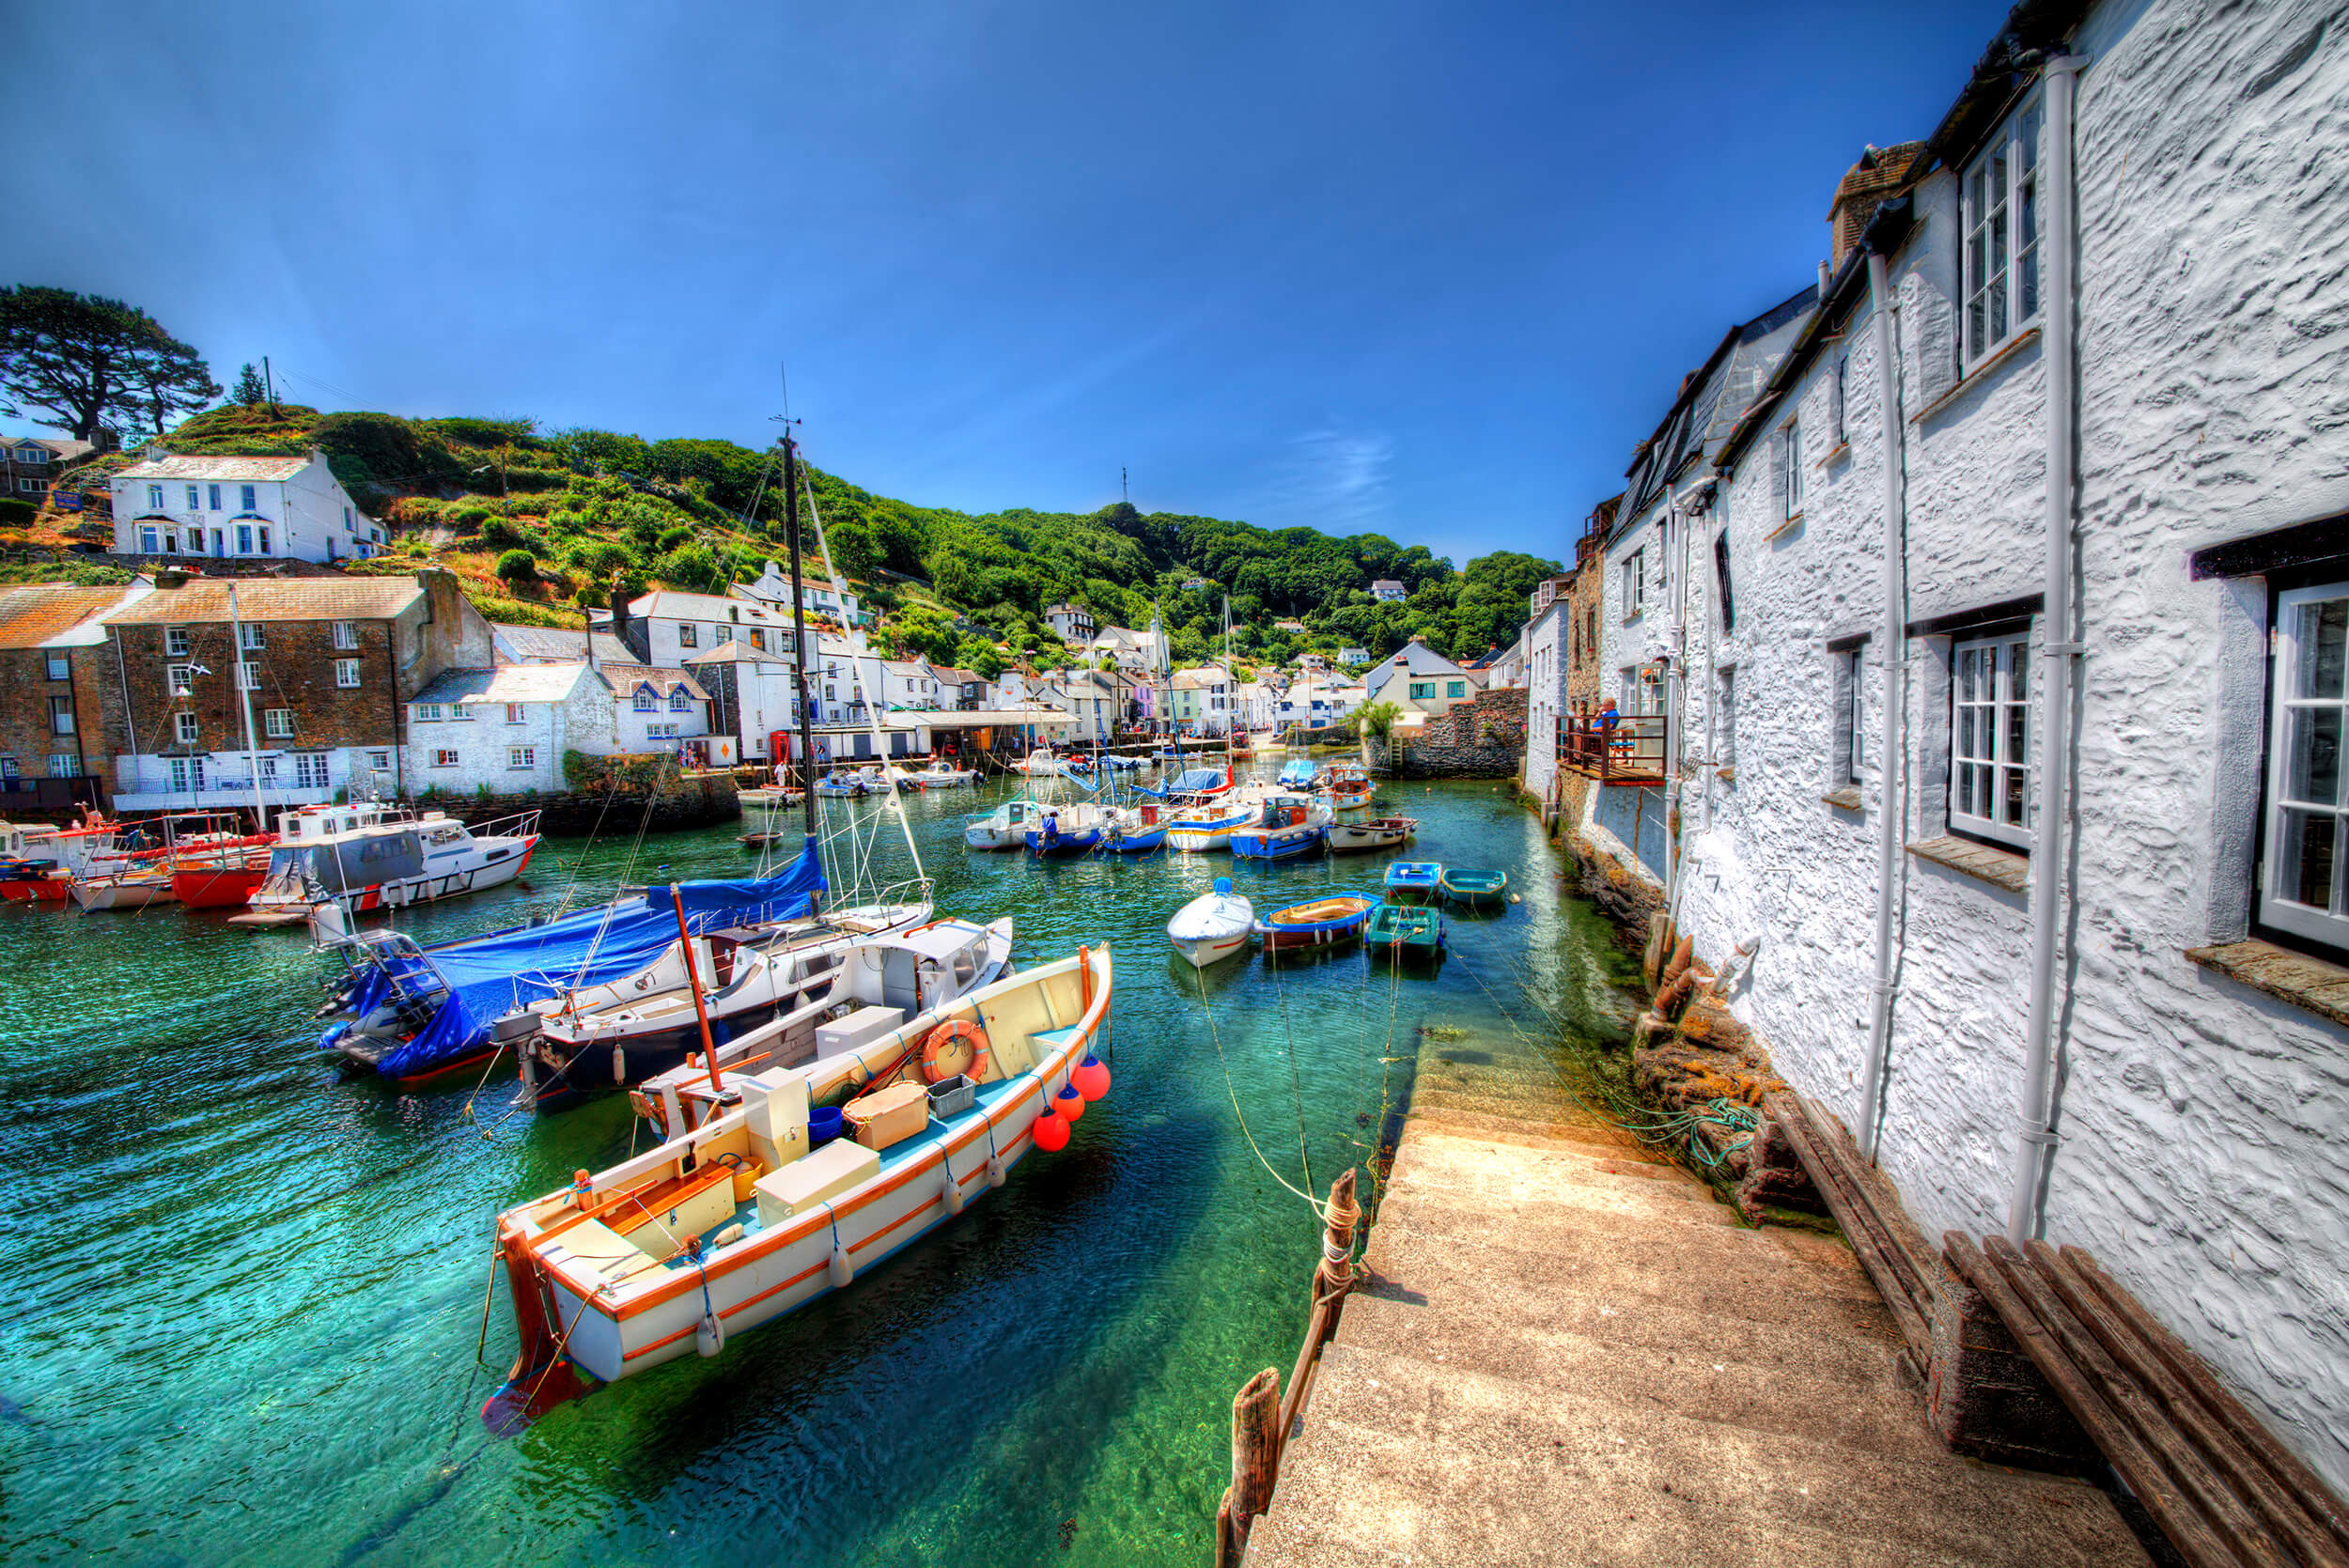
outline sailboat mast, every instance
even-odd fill
[[[817,835],[817,799],[814,792],[811,688],[808,672],[811,654],[803,605],[799,515],[799,488],[795,441],[786,427],[783,438],[789,558],[794,618],[800,745],[805,832],[810,839]]]
[[[234,582],[226,585],[228,610],[231,619],[234,666],[232,673],[236,688],[240,694],[243,731],[247,745],[248,766],[253,785],[257,818],[256,833],[269,832],[251,707],[251,688],[244,678],[244,648]]]

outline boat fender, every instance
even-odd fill
[[[963,1196],[960,1183],[949,1163],[944,1170],[941,1189],[941,1197],[944,1207],[949,1217],[960,1216],[963,1208]]]
[[[990,1156],[987,1167],[987,1178],[990,1188],[999,1188],[1003,1186],[1006,1179],[1006,1172],[1003,1158],[999,1156]]]
[[[719,1232],[714,1239],[716,1247],[723,1248],[740,1240],[745,1234],[744,1226],[739,1221],[727,1226]]]
[[[1102,1099],[1110,1090],[1112,1079],[1109,1067],[1089,1052],[1072,1072],[1070,1081],[1083,1100],[1089,1103]]]
[[[834,1288],[846,1288],[853,1280],[853,1266],[845,1247],[835,1234],[829,1267],[831,1282]]]
[[[615,1041],[613,1048],[612,1058],[612,1074],[614,1085],[623,1085],[627,1082],[625,1051],[622,1043]]]
[[[331,1051],[350,1027],[349,1020],[330,1025],[322,1033],[318,1043],[318,1048],[322,1052]]]

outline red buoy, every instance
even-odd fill
[[[1047,1152],[1056,1152],[1065,1148],[1069,1141],[1071,1131],[1068,1122],[1049,1108],[1035,1118],[1032,1130],[1032,1136],[1036,1147]]]
[[[1052,1099],[1051,1108],[1072,1124],[1081,1119],[1084,1113],[1086,1102],[1074,1087],[1065,1085]]]
[[[1112,1080],[1110,1069],[1095,1056],[1088,1054],[1072,1072],[1070,1082],[1085,1102],[1101,1100],[1109,1091]]]

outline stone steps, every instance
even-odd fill
[[[1562,1144],[1552,1149],[1531,1149],[1530,1157],[1505,1158],[1501,1149],[1483,1138],[1469,1138],[1435,1126],[1414,1126],[1399,1144],[1394,1165],[1432,1187],[1514,1193],[1528,1183],[1564,1183],[1718,1206],[1713,1190],[1673,1166],[1590,1157],[1590,1145]]]
[[[1498,1142],[1518,1142],[1529,1138],[1539,1140],[1543,1144],[1579,1148],[1630,1159],[1649,1157],[1661,1162],[1663,1157],[1647,1152],[1628,1134],[1610,1127],[1549,1119],[1539,1119],[1414,1102],[1409,1119],[1412,1123],[1475,1134]]]

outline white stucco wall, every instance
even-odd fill
[[[1556,775],[1556,738],[1559,720],[1567,710],[1566,691],[1569,613],[1569,602],[1561,595],[1543,607],[1525,631],[1528,721],[1523,782],[1526,790],[1546,803],[1549,800]]]
[[[471,794],[486,786],[493,794],[561,788],[562,737],[558,732],[557,705],[545,703],[521,703],[521,722],[508,722],[506,705],[471,705],[460,710],[470,717],[415,722],[412,705],[403,764],[408,786],[414,795],[435,787],[444,794]],[[530,748],[532,764],[520,769],[510,766],[511,748]],[[458,761],[454,767],[440,767],[434,759],[443,750],[455,752]]]
[[[2349,399],[2349,41],[2329,27],[2308,60],[2269,78],[2325,14],[2322,5],[2284,3],[2214,22],[2186,0],[2100,8],[2075,43],[2091,63],[2079,81],[2079,555],[2085,583],[2072,895],[2064,911],[2059,1134],[2044,1210],[2045,1234],[2089,1247],[2338,1486],[2349,1483],[2349,1040],[2340,1027],[2196,967],[2184,950],[2246,935],[2268,598],[2260,583],[2189,582],[2186,556],[2196,547],[2349,510],[2349,453],[2337,412]],[[1749,450],[1719,510],[1730,532],[1739,622],[1690,681],[1709,692],[1723,660],[1735,664],[1735,783],[1691,770],[1682,925],[1716,964],[1742,939],[1764,938],[1750,984],[1735,1001],[1790,1082],[1852,1118],[1867,1036],[1879,769],[1870,768],[1861,813],[1821,802],[1834,745],[1832,639],[1873,631],[1879,617],[1883,439],[1870,316],[1851,321],[1846,455],[1812,469],[1801,526],[1774,539],[1766,442]],[[2025,897],[1904,855],[1900,958],[1880,1160],[1926,1234],[2002,1229],[2015,1146],[2028,991]],[[2046,437],[2043,354],[2029,344],[1932,411],[1953,380],[1955,180],[1944,170],[1918,193],[1922,225],[1896,262],[1911,622],[1988,605],[2038,589]],[[1910,638],[1906,833],[1913,843],[1946,831],[1950,637]],[[1828,418],[1821,361],[1799,392],[1809,462],[1820,464]],[[1886,684],[1873,640],[1861,668],[1872,744]],[[1691,580],[1712,625],[1708,570]]]
[[[287,480],[233,480],[117,476],[111,482],[117,553],[144,553],[142,528],[176,529],[175,553],[210,558],[296,559],[321,563],[378,552],[381,527],[361,514],[322,457],[314,453],[302,470]],[[149,486],[161,486],[163,521],[153,516]],[[238,548],[238,525],[253,530],[249,548]],[[256,493],[252,510],[243,509],[241,492],[249,484]],[[270,550],[260,551],[258,529],[268,528]],[[203,530],[202,549],[191,548],[191,534]],[[215,487],[220,493],[220,507],[210,505]],[[192,486],[198,505],[187,505]]]

